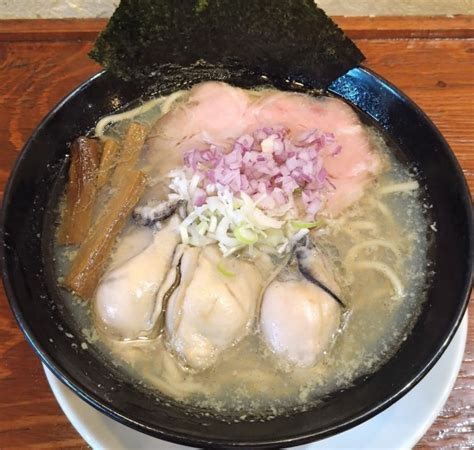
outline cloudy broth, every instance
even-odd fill
[[[164,325],[154,337],[132,340],[114,340],[95,326],[90,303],[68,294],[64,295],[67,305],[86,344],[96,346],[102,353],[104,358],[119,366],[127,375],[145,390],[157,391],[178,401],[200,407],[233,420],[270,417],[308,408],[329,392],[350,385],[357,377],[373,372],[397,350],[410,330],[422,304],[427,276],[427,230],[429,225],[425,217],[421,188],[415,189],[415,176],[399,161],[375,129],[368,129],[372,146],[384,161],[384,169],[366,190],[362,198],[334,219],[324,219],[324,225],[310,232],[311,239],[331,260],[345,305],[340,326],[331,346],[327,348],[311,368],[291,367],[271,351],[262,339],[258,319],[248,335],[220,355],[215,364],[203,371],[196,371],[186,367],[169,346]],[[56,250],[57,271],[60,283],[75,254],[75,248],[58,246]],[[132,119],[150,125],[165,111],[172,107],[173,97],[169,102],[163,101]],[[108,135],[120,137],[127,124],[127,118],[107,128]],[[156,179],[150,193],[145,191],[144,197],[155,195],[160,190],[166,191],[166,180]],[[130,218],[117,242],[138,227]],[[160,175],[155,169],[142,162],[143,167],[153,179]],[[283,261],[272,260],[276,270]],[[105,201],[113,192],[102,193]]]

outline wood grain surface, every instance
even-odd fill
[[[339,22],[356,41],[367,57],[366,65],[388,79],[411,97],[435,122],[453,149],[463,169],[472,192],[474,188],[474,38],[472,17],[452,18],[338,18]],[[93,39],[104,24],[102,20],[82,21],[41,21],[0,21],[0,189],[2,195],[10,170],[24,143],[41,119],[63,96],[100,68],[86,57]],[[59,408],[48,386],[40,363],[24,339],[11,314],[3,290],[0,294],[0,448],[78,449],[87,447]],[[474,314],[470,316],[468,342],[461,370],[454,389],[439,417],[419,443],[417,448],[474,448]]]

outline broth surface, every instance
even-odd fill
[[[342,316],[342,324],[332,345],[326,350],[313,367],[305,368],[292,367],[271,351],[260,336],[258,320],[250,334],[223,353],[212,367],[200,372],[185,367],[169,348],[165,330],[152,339],[121,341],[112,339],[96,328],[90,304],[69,294],[64,295],[68,308],[87,344],[97,346],[105,358],[120,366],[134,381],[145,389],[159,392],[176,400],[202,408],[234,420],[269,418],[311,407],[326,394],[349,385],[358,377],[373,372],[397,350],[411,329],[422,304],[427,277],[427,232],[429,224],[424,216],[427,206],[423,205],[421,188],[403,191],[416,181],[413,173],[395,158],[394,154],[376,129],[369,128],[371,145],[384,161],[384,170],[365,191],[363,198],[334,219],[327,219],[323,226],[310,231],[311,238],[331,259],[346,307]],[[150,125],[182,98],[174,95],[144,107],[146,111],[138,114],[132,119]],[[166,194],[168,180],[162,178],[163,169],[151,166],[144,159],[141,166],[154,181],[143,198]],[[75,254],[75,248],[57,246],[57,268],[60,283]],[[129,119],[125,118],[105,129],[107,135],[121,138]],[[390,281],[391,272],[403,286],[403,296],[395,295],[397,285]],[[131,218],[118,240],[137,229]],[[116,262],[127,257],[116,254],[111,259]],[[104,202],[113,192],[101,193]]]

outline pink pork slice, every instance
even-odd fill
[[[158,175],[164,175],[174,168],[182,166],[184,153],[189,150],[206,148],[209,144],[213,144],[227,147],[241,135],[246,127],[244,120],[244,115],[250,104],[250,99],[246,91],[220,82],[206,82],[194,86],[189,93],[187,101],[177,106],[158,120],[151,131],[147,140],[148,148],[148,162],[160,170]]]
[[[249,107],[246,116],[249,126],[248,130],[261,128],[270,124],[283,126],[290,131],[290,136],[296,140],[302,133],[315,129],[324,132],[334,134],[337,144],[341,146],[341,150],[336,156],[323,151],[324,166],[328,173],[331,183],[337,188],[327,194],[327,201],[324,208],[324,213],[331,216],[336,216],[344,209],[360,199],[367,184],[380,172],[382,165],[380,156],[372,150],[368,133],[351,107],[341,100],[329,97],[315,97],[294,93],[269,91]]]
[[[258,96],[249,95],[248,91],[218,82],[206,82],[195,86],[190,91],[188,100],[174,109],[157,121],[151,133],[148,142],[149,161],[160,168],[160,173],[165,174],[172,168],[182,166],[183,153],[194,148],[204,148],[212,143],[231,149],[232,143],[244,133],[252,134],[255,130],[265,127],[282,126],[289,130],[291,138],[295,139],[306,131],[316,130],[334,134],[336,141],[341,147],[341,151],[334,156],[323,150],[324,166],[335,189],[327,193],[327,200],[322,212],[330,216],[336,216],[344,209],[360,199],[366,187],[382,169],[382,161],[379,155],[372,150],[368,133],[351,107],[341,100],[329,97],[312,97],[302,94],[267,90]]]

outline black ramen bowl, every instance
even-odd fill
[[[58,378],[89,404],[121,423],[162,439],[200,447],[287,447],[320,439],[346,430],[374,416],[404,395],[424,377],[448,346],[460,323],[467,306],[472,280],[473,251],[472,208],[470,194],[461,170],[451,150],[435,126],[414,103],[394,87],[367,69],[355,68],[334,82],[327,91],[351,103],[368,121],[378,126],[393,144],[398,158],[416,170],[424,191],[425,201],[431,205],[429,221],[436,223],[437,233],[427,229],[431,241],[428,255],[433,276],[426,288],[426,299],[412,330],[397,352],[373,374],[358,379],[348,388],[331,394],[319,404],[304,412],[260,422],[228,423],[217,418],[203,417],[186,407],[140,389],[92,346],[84,350],[79,345],[84,339],[68,314],[54,273],[52,247],[54,220],[54,206],[64,186],[64,173],[69,145],[74,138],[89,131],[99,118],[141,97],[167,93],[205,79],[223,79],[236,86],[249,87],[270,83],[268,79],[254,74],[196,70],[184,71],[147,87],[126,83],[105,72],[96,75],[80,86],[55,107],[33,133],[19,157],[6,188],[1,219],[1,245],[4,285],[14,314],[27,339],[41,359]],[[279,89],[302,89],[284,81],[270,80]]]

